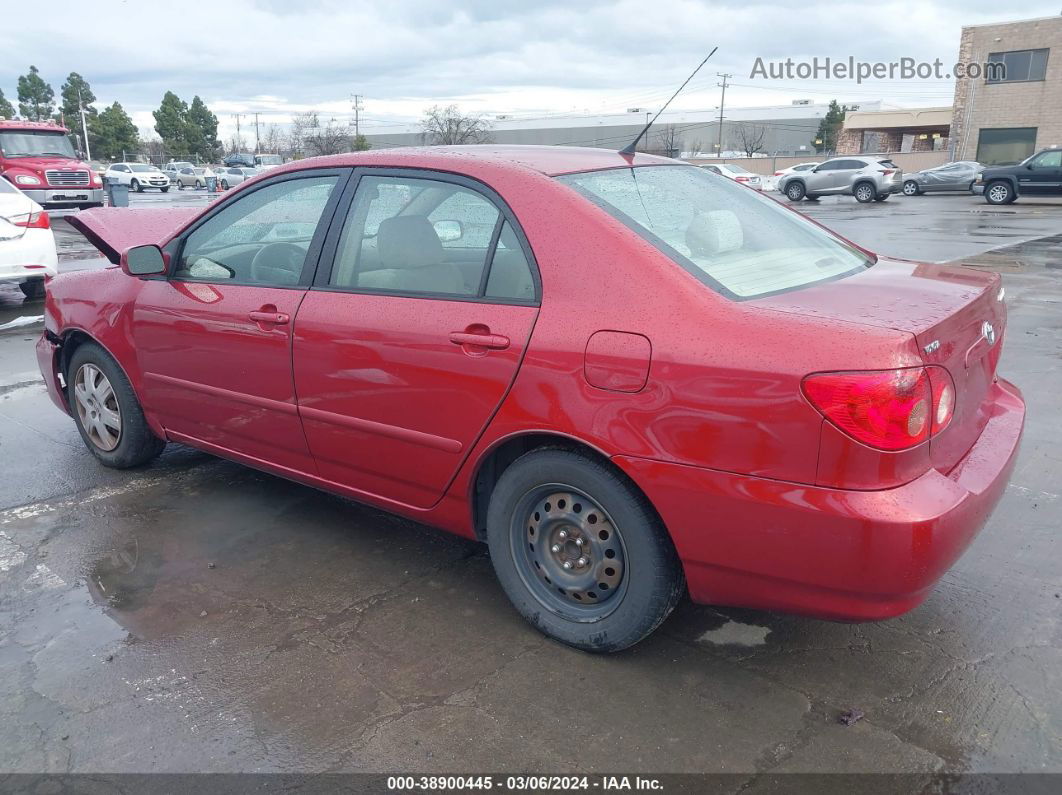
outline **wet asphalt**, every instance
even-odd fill
[[[0,334],[0,772],[372,771],[377,772],[721,772],[741,774],[734,787],[756,792],[787,786],[769,775],[790,772],[1062,772],[1062,404],[1062,201],[1022,201],[1001,210],[968,196],[925,196],[863,206],[848,197],[801,204],[800,210],[881,254],[994,269],[1004,273],[1011,318],[1001,372],[1024,389],[1029,409],[1025,440],[1011,484],[989,524],[924,605],[904,617],[874,624],[842,624],[754,611],[682,605],[656,634],[632,650],[608,657],[590,656],[545,640],[512,611],[494,579],[484,547],[176,445],[145,470],[116,473],[96,465],[68,419],[49,403],[35,367],[32,327]],[[100,266],[82,239],[57,220],[63,269]],[[40,305],[0,287],[0,325],[40,314]],[[191,193],[134,196],[134,205],[206,202]],[[865,716],[848,727],[838,717],[854,708]]]

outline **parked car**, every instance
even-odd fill
[[[850,155],[827,160],[811,169],[781,177],[779,188],[791,201],[799,201],[804,198],[815,199],[824,195],[854,195],[858,202],[884,201],[892,194],[902,191],[903,172],[889,159],[872,155]]]
[[[978,175],[985,167],[975,161],[955,161],[943,165],[904,175],[902,192],[907,196],[915,196],[930,192],[953,191],[971,191]]]
[[[1049,148],[1033,155],[1016,165],[992,167],[985,168],[975,181],[973,188],[975,194],[983,196],[989,204],[1008,204],[1013,202],[1020,196],[1055,196],[1062,195],[1062,148]]]
[[[209,168],[205,167],[194,167],[191,166],[180,169],[177,173],[174,179],[179,189],[186,187],[191,187],[198,189],[206,187],[207,183],[207,177],[211,177],[215,176],[214,172]]]
[[[38,357],[51,399],[72,417],[89,451],[110,468],[142,465],[176,441],[488,543],[496,575],[516,608],[542,632],[581,649],[610,652],[634,644],[660,624],[687,590],[694,601],[791,611],[838,620],[882,619],[914,608],[963,551],[1004,493],[1025,420],[1021,392],[996,373],[1007,323],[998,273],[877,257],[756,192],[674,160],[595,149],[479,146],[381,150],[287,163],[204,208],[81,212],[69,220],[120,267],[59,276],[50,283]]]
[[[761,178],[760,175],[751,172],[738,165],[722,163],[718,164],[706,164],[699,166],[702,168],[713,173],[719,174],[756,190],[762,190]]]
[[[42,298],[45,292],[45,278],[57,275],[57,255],[54,237],[47,212],[36,202],[5,180],[0,179],[0,282],[17,283],[25,296],[29,298]]]
[[[103,206],[102,181],[71,143],[70,130],[52,122],[38,122],[0,119],[0,174],[43,207],[82,208]]]
[[[163,193],[168,192],[171,183],[169,178],[157,167],[153,165],[140,163],[113,163],[105,173],[105,178],[115,179],[121,184],[127,185],[131,191],[140,192],[147,188],[157,188]]]
[[[242,152],[238,153],[233,153],[227,156],[222,159],[223,164],[229,167],[238,167],[242,166],[252,168],[256,166],[255,155],[249,152]]]
[[[817,162],[808,162],[794,165],[783,169],[777,170],[771,175],[763,178],[763,190],[778,190],[781,178],[791,174],[807,171],[820,164]]]
[[[170,178],[171,182],[177,182],[177,175],[183,169],[196,167],[191,161],[171,161],[165,164],[162,168],[163,173]]]
[[[258,170],[246,167],[223,168],[218,175],[221,187],[226,190],[239,184],[246,180],[258,175]]]

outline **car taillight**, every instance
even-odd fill
[[[780,171],[775,171],[777,172],[774,172],[773,176],[782,176],[784,172]]]
[[[802,385],[805,396],[831,422],[854,439],[874,448],[890,451],[906,450],[923,442],[949,423],[954,407],[954,386],[947,372],[935,367],[918,367],[895,370],[811,374],[805,378]]]
[[[881,171],[882,174],[886,176],[890,175],[894,173],[895,173],[895,169],[886,169]]]
[[[50,228],[50,220],[48,214],[44,211],[30,213],[14,216],[8,219],[11,224],[19,227],[39,229],[46,229]]]
[[[935,434],[944,429],[950,422],[954,414],[956,393],[954,383],[949,373],[941,367],[926,367],[931,386],[933,406],[933,422],[932,433]]]
[[[747,182],[749,178],[744,176],[737,176],[736,178],[735,176],[735,181],[740,182]]]

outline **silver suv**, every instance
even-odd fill
[[[881,156],[861,155],[840,157],[825,161],[809,171],[797,172],[783,177],[778,188],[793,202],[806,198],[814,199],[824,195],[854,195],[858,202],[884,201],[890,194],[902,192],[903,173],[892,161]]]

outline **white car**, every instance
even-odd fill
[[[44,281],[46,276],[55,276],[57,272],[57,251],[49,217],[42,207],[5,179],[0,178],[0,282],[16,282],[27,298],[42,298],[45,292]]]
[[[794,173],[810,170],[819,164],[819,162],[807,162],[794,165],[790,167],[776,171],[771,176],[763,177],[763,190],[777,190],[782,177]]]
[[[762,181],[761,176],[749,171],[738,165],[732,164],[721,163],[719,164],[702,164],[700,167],[726,177],[756,190],[762,190]]]
[[[153,165],[140,163],[113,163],[104,174],[105,179],[115,179],[121,184],[127,185],[131,191],[140,192],[147,188],[157,188],[164,193],[169,190],[171,183],[170,178],[157,167]]]

